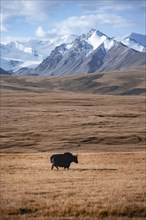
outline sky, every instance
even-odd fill
[[[73,34],[76,35],[80,35],[84,33],[87,33],[93,28],[98,30],[110,37],[115,37],[117,40],[124,36],[126,36],[133,32],[135,33],[146,34],[145,26],[146,14],[146,0],[0,0],[1,5],[0,14],[1,42],[2,43],[10,42],[14,40],[25,41],[32,39],[45,40],[57,38],[67,35]]]

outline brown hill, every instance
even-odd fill
[[[44,76],[22,76],[10,75],[12,76],[1,75],[1,91],[5,91],[9,92],[16,91],[40,92],[59,91],[81,92],[86,93],[106,94],[119,95],[134,95],[145,94],[146,90],[145,85],[145,66],[137,68],[129,69],[125,69],[117,71],[109,72],[105,72],[93,74],[72,75],[60,76],[56,77]]]

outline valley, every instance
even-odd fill
[[[27,219],[36,220],[77,220],[103,220],[144,220],[146,216],[145,199],[145,145],[146,141],[145,136],[145,98],[144,94],[145,88],[144,68],[116,72],[74,76],[53,77],[41,76],[25,76],[1,75],[1,95],[0,99],[1,103],[1,126],[0,143],[1,147],[0,162],[1,171],[0,186],[1,203],[0,210],[0,215],[2,220],[22,220]],[[70,170],[57,169],[51,170],[50,156],[55,153],[62,153],[68,151],[78,155],[79,164],[71,164]]]
[[[134,96],[102,95],[65,92],[45,92],[41,93],[35,92],[15,92],[9,93],[1,93],[1,152],[6,153],[16,153],[61,151],[90,152],[107,151],[111,152],[118,151],[135,151],[144,150],[145,144],[145,96]]]

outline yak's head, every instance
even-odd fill
[[[73,156],[73,162],[78,163],[78,156],[76,155],[77,156]]]

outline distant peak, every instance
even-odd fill
[[[89,32],[88,34],[92,34],[97,30],[92,28]]]
[[[87,37],[87,38],[91,37],[94,33],[95,34],[99,37],[103,36],[107,36],[100,31],[95,29],[92,29],[88,32]]]
[[[131,40],[140,44],[145,47],[146,47],[146,35],[135,33],[134,32],[132,33],[128,36],[123,39],[124,41],[126,39]]]
[[[7,44],[9,47],[16,47],[16,43],[17,42],[13,41]]]
[[[101,32],[102,31],[97,30],[96,29],[96,34],[99,36],[101,36],[106,35]]]
[[[143,34],[139,34],[137,33],[133,32],[129,35],[132,36],[130,35],[134,36],[132,35],[137,36],[141,36]]]
[[[103,33],[98,30],[92,28],[87,34],[87,36],[86,34],[87,38],[89,38],[94,34],[95,34],[100,37],[104,35]]]

